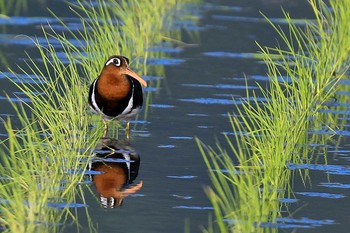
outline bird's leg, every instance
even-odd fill
[[[104,129],[103,138],[107,137],[108,130],[108,126],[107,121],[103,120],[104,125]]]
[[[126,125],[125,132],[126,130],[126,137],[128,141],[130,137],[130,122],[128,121]]]

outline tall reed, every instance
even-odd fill
[[[301,163],[311,159],[306,146],[299,146],[309,143],[311,139],[308,134],[310,129],[334,125],[334,120],[319,111],[326,108],[325,103],[331,101],[340,81],[345,75],[349,67],[348,63],[350,46],[349,28],[348,23],[350,19],[349,11],[350,6],[346,0],[330,1],[331,11],[322,0],[310,0],[310,5],[314,12],[316,20],[312,21],[306,21],[305,27],[296,26],[285,11],[285,16],[289,27],[286,33],[278,26],[271,23],[283,43],[283,47],[267,48],[259,45],[268,69],[268,74],[270,81],[268,89],[260,88],[265,101],[260,104],[254,93],[241,108],[237,108],[237,114],[230,118],[235,137],[225,136],[229,147],[227,151],[220,146],[216,149],[205,145],[197,140],[198,145],[208,168],[213,187],[205,189],[214,207],[217,225],[221,232],[277,232],[277,228],[263,228],[270,223],[275,223],[276,218],[281,216],[280,212],[282,205],[279,201],[282,197],[289,196],[289,184],[291,180],[291,173],[288,169],[288,163]],[[281,58],[278,62],[274,59],[277,54]]]

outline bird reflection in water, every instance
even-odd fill
[[[140,158],[135,149],[131,147],[129,142],[116,140],[111,138],[102,138],[95,148],[94,157],[89,165],[89,169],[92,171],[92,180],[96,188],[96,191],[100,197],[101,204],[105,208],[115,208],[121,206],[124,198],[139,191],[143,185],[142,181],[132,186],[133,181],[137,178],[140,162]]]

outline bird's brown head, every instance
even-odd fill
[[[138,74],[129,68],[129,60],[127,57],[119,55],[116,55],[109,57],[106,63],[105,64],[104,69],[111,70],[109,71],[114,72],[118,75],[128,75],[135,79],[142,85],[146,87],[147,87],[147,84],[145,80],[141,78]]]

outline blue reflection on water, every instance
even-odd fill
[[[320,134],[333,135],[350,136],[350,131],[344,130],[332,130],[323,129],[319,130],[310,130],[309,133],[314,134]]]
[[[255,86],[238,85],[226,84],[216,84],[212,85],[208,84],[181,84],[184,86],[193,87],[208,88],[225,89],[244,89],[242,90],[251,89],[259,89],[259,87]],[[232,97],[232,94],[231,95]]]
[[[320,183],[318,186],[326,187],[331,188],[335,188],[348,189],[350,188],[350,184],[345,184],[339,183],[335,182],[337,183]]]
[[[259,59],[262,57],[258,57],[256,53],[237,53],[221,51],[216,51],[212,52],[204,52],[203,54],[207,56],[215,57],[228,58],[233,58],[254,59]]]
[[[149,104],[150,107],[157,108],[174,108],[175,106],[174,105],[160,104]]]
[[[50,202],[49,204],[48,202],[48,207],[53,208],[63,209],[66,208],[78,208],[87,207],[87,205],[79,203],[60,203]]]
[[[53,38],[49,38],[37,37],[23,36],[11,35],[7,34],[5,37],[4,35],[0,37],[0,43],[3,45],[13,45],[32,46],[36,46],[36,44],[40,44],[42,46],[46,46],[49,44],[56,48],[60,48],[62,47],[61,42]],[[79,48],[84,46],[87,44],[84,41],[75,39],[69,39],[68,42]]]
[[[166,176],[166,177],[174,179],[192,179],[197,177],[198,176],[187,175],[181,176],[177,176],[173,175],[175,176]]]
[[[303,195],[304,196],[315,197],[319,197],[332,199],[336,199],[345,198],[346,196],[342,194],[336,194],[320,192],[295,192],[295,194]]]
[[[262,18],[252,17],[239,16],[219,15],[214,15],[211,17],[218,20],[235,21],[245,22],[252,23],[270,23],[265,18],[261,17]],[[304,26],[308,23],[310,23],[315,22],[315,21],[307,19],[292,19],[291,22],[296,25]],[[284,18],[269,18],[269,19],[272,23],[281,24],[288,24],[289,22],[290,21]]]
[[[180,206],[174,206],[173,208],[181,209],[185,209],[200,210],[212,210],[215,208],[206,206],[203,207],[199,206],[188,206],[182,205]]]
[[[168,138],[171,138],[169,139],[183,140],[190,140],[194,138],[191,136],[172,136]]]
[[[179,65],[185,62],[185,59],[168,58],[148,58],[147,60],[147,64],[150,65],[161,65],[168,66],[175,65]]]
[[[234,99],[227,99],[209,98],[194,98],[192,99],[179,99],[180,101],[187,102],[203,104],[217,104],[228,105],[232,105],[236,103],[232,100]]]
[[[313,228],[318,227],[324,225],[330,225],[335,223],[334,220],[327,219],[323,220],[317,220],[304,217],[299,219],[295,219],[287,217],[283,218],[277,218],[275,223],[267,222],[259,224],[259,227],[276,228]]]
[[[36,25],[45,24],[49,23],[58,22],[58,19],[54,18],[44,17],[28,17],[15,16],[11,17],[0,17],[0,25],[19,25],[23,26],[28,25]]]
[[[299,201],[299,199],[289,198],[281,198],[278,200],[282,203],[295,203]]]

